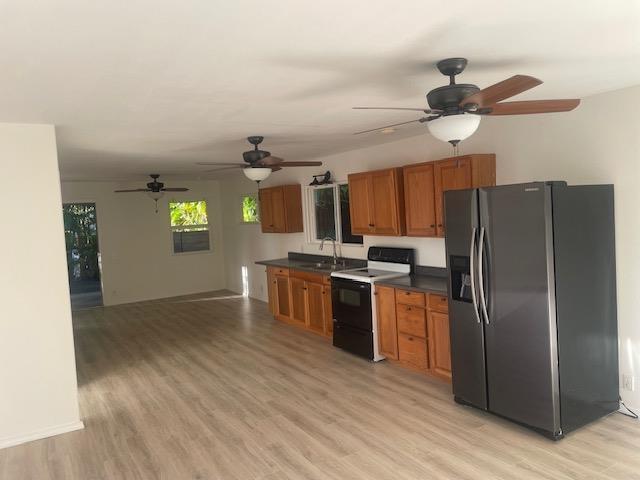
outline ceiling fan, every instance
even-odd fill
[[[214,169],[210,171],[217,171],[238,168],[242,168],[246,177],[259,183],[270,175],[272,171],[277,171],[285,167],[317,166],[321,166],[323,162],[317,161],[285,161],[281,158],[272,156],[270,152],[265,150],[259,150],[258,145],[264,140],[264,136],[250,136],[246,138],[250,144],[254,145],[254,149],[243,152],[244,163],[237,162],[233,163],[197,162],[198,165],[222,166],[222,168]]]
[[[515,115],[572,111],[579,105],[580,99],[566,99],[523,101],[504,102],[502,101],[544,83],[540,80],[527,75],[516,75],[483,89],[471,84],[455,84],[455,76],[463,72],[467,64],[467,58],[448,58],[438,62],[436,66],[442,74],[449,77],[449,84],[433,89],[427,93],[428,108],[357,107],[353,109],[378,109],[419,111],[427,115],[422,118],[353,133],[357,135],[417,122],[427,123],[430,133],[438,139],[449,142],[454,146],[475,132],[483,115]]]
[[[113,192],[118,193],[141,192],[146,192],[148,196],[154,200],[156,204],[156,214],[158,211],[157,206],[157,202],[164,194],[164,192],[184,192],[190,189],[183,187],[176,187],[168,188],[164,187],[164,183],[158,181],[160,174],[150,174],[152,181],[147,183],[147,188],[132,189],[120,190],[116,190]]]

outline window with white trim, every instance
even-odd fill
[[[349,207],[349,196],[348,183],[338,183],[336,184],[307,187],[306,200],[307,240],[311,243],[318,242],[325,238],[331,238],[342,244],[363,245],[363,239],[362,235],[353,235],[351,231]]]
[[[207,207],[205,199],[200,201],[179,202],[173,201],[169,202],[170,224],[172,239],[172,245],[173,253],[201,252],[210,250],[210,236],[207,213]]]

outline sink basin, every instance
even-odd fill
[[[299,265],[304,268],[309,268],[319,270],[335,270],[339,268],[343,268],[343,267],[339,262],[336,266],[332,263],[321,262],[317,262],[315,263],[311,263],[303,264]]]

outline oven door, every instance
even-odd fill
[[[334,323],[370,332],[373,330],[372,326],[371,284],[337,277],[332,277],[332,302]]]

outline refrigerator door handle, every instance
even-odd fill
[[[475,269],[476,243],[476,238],[477,228],[473,227],[470,243],[470,271],[471,293],[475,316],[478,324],[482,323],[479,312],[479,306],[477,301],[475,279]]]
[[[486,324],[489,325],[489,319],[487,310],[485,293],[484,286],[483,258],[484,246],[485,228],[481,226],[480,231],[479,247],[478,258],[478,278],[481,310]]]

